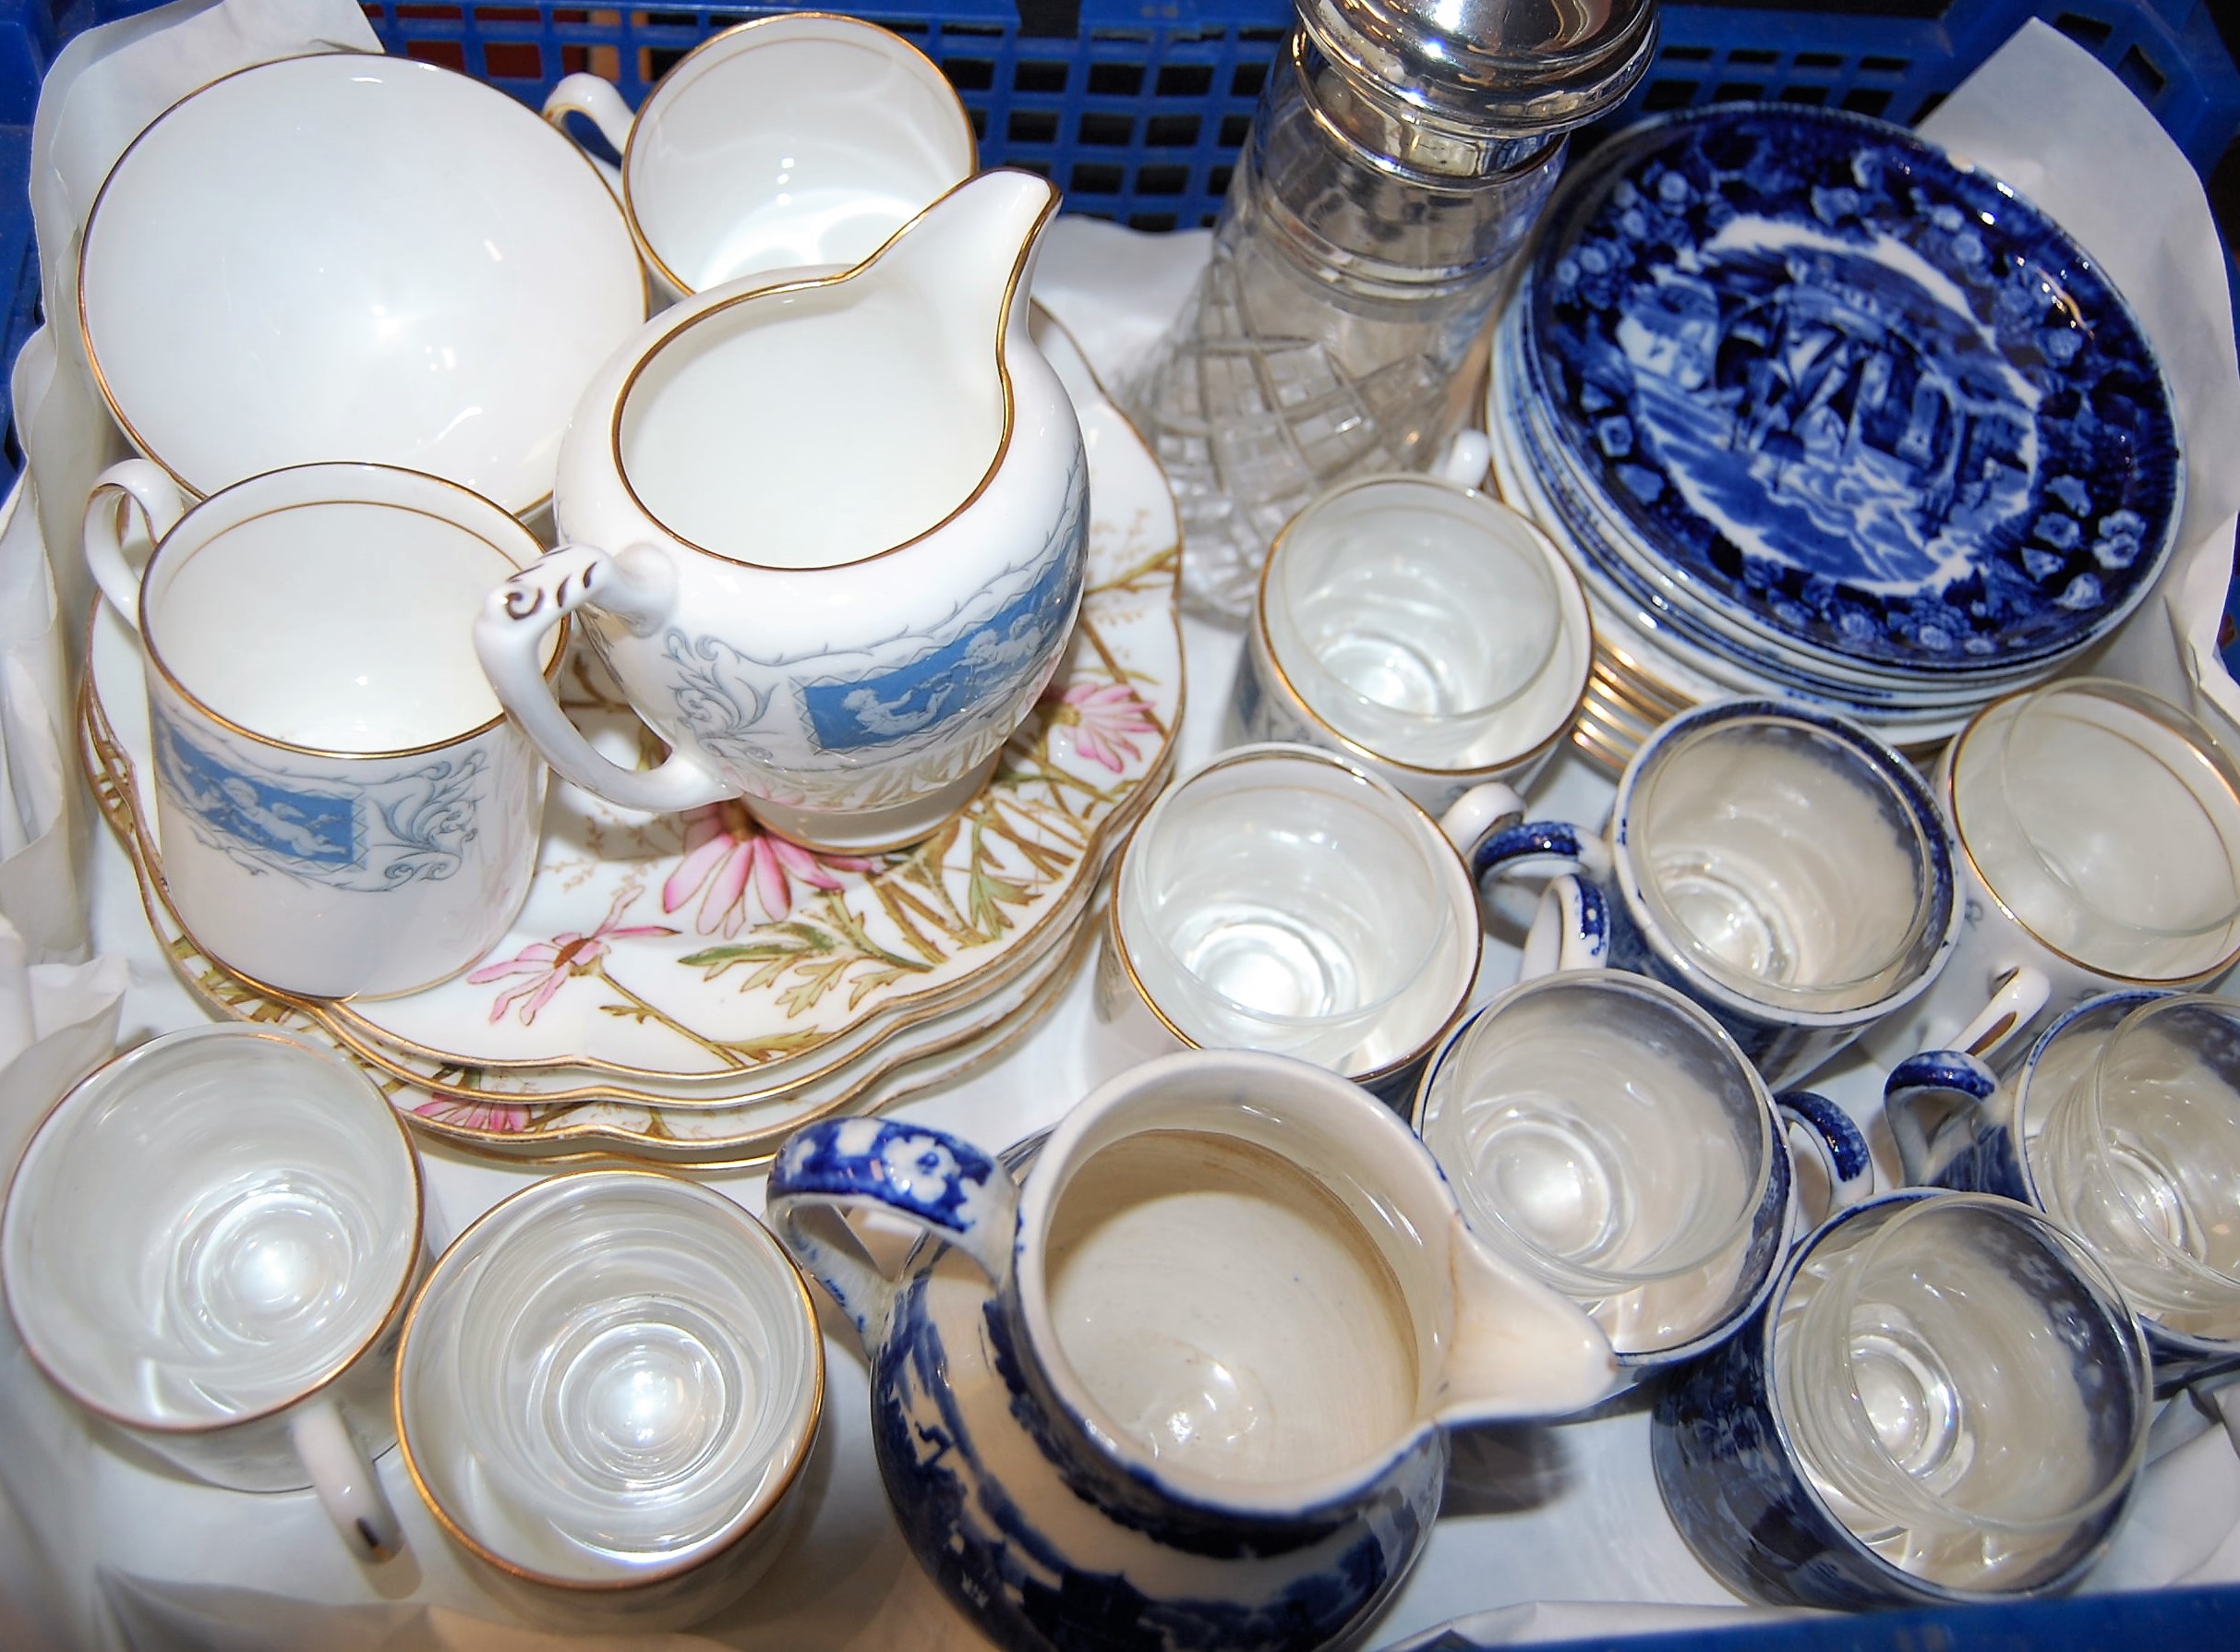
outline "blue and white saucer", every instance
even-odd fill
[[[2184,486],[2174,418],[2159,362],[2129,307],[2067,235],[1998,181],[1960,166],[1902,130],[1845,113],[1747,103],[1680,113],[1639,127],[1606,144],[1552,208],[1524,295],[1523,340],[1553,441],[1592,498],[1593,514],[1620,525],[1710,621],[1764,638],[1790,660],[1823,660],[1840,676],[1943,690],[2052,669],[2104,637],[2148,592],[2173,542]]]
[[[1750,623],[1705,596],[1698,583],[1672,567],[1621,513],[1599,506],[1593,480],[1571,461],[1548,415],[1551,396],[1534,373],[1535,358],[1522,344],[1523,299],[1505,317],[1494,344],[1487,400],[1487,421],[1499,424],[1511,452],[1523,467],[1522,479],[1534,513],[1551,515],[1564,529],[1559,537],[1605,601],[1620,601],[1654,617],[1657,631],[1719,662],[1707,668],[1748,692],[1798,693],[1851,702],[1860,706],[1972,708],[1985,699],[2037,681],[2049,669],[2041,661],[1934,675],[1833,658]]]

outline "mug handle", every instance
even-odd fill
[[[1956,1115],[1980,1116],[1998,1091],[1998,1079],[1986,1059],[2039,1013],[2050,997],[2050,983],[2041,971],[2027,964],[2008,972],[1983,1008],[1957,1037],[1951,1048],[1919,1053],[1899,1062],[1887,1075],[1884,1087],[1885,1110],[1898,1153],[1902,1174],[1908,1186],[1928,1183],[1938,1168],[1931,1164],[1933,1142]]]
[[[736,796],[736,790],[677,751],[652,771],[626,769],[598,753],[560,710],[540,658],[548,633],[576,609],[592,606],[617,616],[636,636],[649,635],[664,622],[675,604],[676,579],[666,556],[651,547],[634,546],[612,557],[592,546],[558,547],[491,593],[474,622],[474,646],[497,697],[554,770],[583,789],[623,806],[667,814]]]
[[[589,120],[620,157],[625,152],[636,116],[613,85],[598,76],[582,72],[566,75],[557,82],[544,102],[541,115],[549,123],[566,134],[568,115],[580,115]]]
[[[943,1131],[900,1122],[855,1117],[820,1122],[796,1132],[779,1151],[769,1177],[765,1209],[774,1229],[797,1261],[829,1292],[869,1345],[882,1337],[894,1294],[894,1282],[876,1267],[842,1219],[850,1212],[871,1217],[876,1224],[938,1238],[975,1261],[994,1289],[1009,1278],[1019,1188],[1006,1169],[970,1144]]]
[[[1519,980],[1531,980],[1561,971],[1608,968],[1610,935],[1608,895],[1600,884],[1572,872],[1554,878],[1546,887],[1522,948]]]
[[[145,459],[130,459],[112,466],[98,476],[90,490],[83,523],[83,549],[89,569],[106,601],[137,633],[139,624],[140,583],[146,568],[134,566],[124,552],[121,511],[137,508],[151,540],[159,543],[185,514],[186,505],[179,487],[158,466]]]
[[[348,1429],[331,1398],[319,1398],[302,1408],[289,1422],[290,1440],[297,1456],[310,1477],[320,1503],[346,1542],[363,1559],[375,1562],[390,1559],[403,1548],[402,1528],[364,1451]]]
[[[1843,1109],[1815,1091],[1793,1089],[1773,1098],[1793,1158],[1800,1148],[1820,1164],[1829,1193],[1828,1214],[1853,1205],[1875,1192],[1875,1175],[1871,1151],[1863,1132]]]
[[[1464,428],[1456,432],[1437,464],[1436,474],[1445,480],[1474,488],[1483,485],[1490,463],[1491,444],[1488,436],[1481,430]]]

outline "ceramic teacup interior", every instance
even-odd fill
[[[2059,1230],[2022,1206],[1985,1196],[1940,1195],[1873,1206],[1827,1231],[1799,1267],[1778,1308],[1774,1339],[1774,1387],[1806,1475],[1841,1523],[1902,1571],[1956,1588],[2011,1591],[2060,1572],[2094,1535],[2094,1516],[2123,1492],[2140,1459],[2147,1418],[2143,1353],[2114,1285]]]
[[[1811,722],[1774,713],[1708,720],[1649,749],[1638,762],[1623,830],[1642,894],[1656,925],[1713,978],[1746,998],[1779,1007],[1834,1012],[1873,1006],[1919,977],[1937,953],[1951,899],[1949,869],[1940,877],[1928,824],[1888,769],[1854,743]]]
[[[2190,995],[2152,999],[2113,1025],[2071,1027],[2038,1061],[2029,1077],[2029,1117],[2043,1127],[2027,1148],[2041,1197],[2112,1272],[2138,1310],[2183,1333],[2222,1340],[2240,1340],[2240,1228],[2231,1214],[2240,1204],[2240,1008],[2221,999]]]
[[[412,1152],[387,1106],[360,1075],[290,1039],[215,1029],[158,1041],[98,1072],[55,1111],[27,1154],[6,1213],[5,1259],[9,1301],[28,1344],[49,1371],[89,1405],[127,1422],[162,1429],[213,1425],[277,1409],[347,1366],[398,1308],[420,1251],[419,1200]]]
[[[650,247],[663,265],[694,292],[757,271],[807,265],[856,263],[972,169],[971,131],[953,90],[924,56],[887,32],[846,18],[813,16],[775,19],[741,30],[687,59],[656,90],[631,137],[628,174],[630,206]]]
[[[1468,911],[1467,883],[1456,886],[1452,856],[1428,823],[1389,789],[1326,758],[1273,752],[1213,764],[1162,799],[1130,842],[1115,897],[1123,942],[1144,993],[1173,1025],[1202,1047],[1249,1048],[1291,1054],[1343,1072],[1367,1072],[1432,1037],[1455,1009],[1469,979],[1470,960],[1451,942]]]
[[[2047,944],[2101,972],[2134,979],[2180,981],[2213,968],[2240,944],[2240,771],[2223,742],[2185,711],[2131,685],[2085,680],[2060,683],[1989,707],[1955,745],[1952,777],[1955,821],[1976,867],[1999,900]]]
[[[1381,756],[1430,768],[1465,768],[1499,761],[1520,750],[1515,730],[1499,714],[1536,682],[1565,639],[1554,579],[1528,526],[1510,523],[1488,502],[1428,478],[1394,478],[1358,485],[1316,502],[1290,525],[1270,567],[1265,622],[1277,660],[1302,699],[1338,731]]]
[[[431,65],[349,50],[263,63],[205,86],[149,126],[109,175],[86,231],[79,289],[85,332],[102,388],[141,449],[202,494],[280,467],[347,456],[440,474],[522,512],[550,494],[568,416],[597,365],[645,319],[644,271],[612,193],[575,147],[500,90]]]
[[[143,616],[150,647],[176,684],[209,711],[258,737],[318,751],[354,754],[398,752],[463,737],[502,715],[473,649],[471,624],[489,591],[513,574],[536,548],[525,533],[508,524],[512,553],[459,520],[404,499],[321,499],[307,471],[279,473],[205,502],[172,533],[144,586]],[[459,495],[474,513],[499,514],[488,502]],[[448,491],[425,478],[410,478],[435,495]]]
[[[768,1235],[722,1196],[672,1178],[622,1171],[557,1177],[498,1208],[445,1255],[408,1325],[398,1381],[400,1430],[415,1474],[437,1508],[492,1559],[536,1577],[578,1583],[649,1581],[697,1563],[773,1507],[797,1472],[813,1433],[822,1386],[816,1333],[801,1282]]]
[[[994,463],[1008,410],[996,362],[998,295],[963,294],[896,270],[890,255],[849,279],[750,295],[691,321],[655,350],[628,389],[617,427],[620,460],[629,485],[648,513],[685,541],[735,561],[769,567],[820,568],[859,561],[925,534],[967,500]]]
[[[1730,1306],[1777,1146],[1768,1102],[1743,1058],[1701,1012],[1661,985],[1613,972],[1555,975],[1514,989],[1480,1014],[1441,1056],[1426,1091],[1419,1131],[1481,1237],[1587,1308],[1621,1354],[1657,1351],[1700,1332]]]

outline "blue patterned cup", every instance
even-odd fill
[[[1682,992],[1716,1018],[1776,1090],[1798,1082],[1875,1022],[1916,998],[1936,978],[1960,934],[1950,834],[1926,787],[1898,754],[1849,720],[1781,701],[1733,700],[1710,703],[1666,722],[1642,747],[1621,775],[1607,840],[1567,822],[1527,822],[1522,802],[1501,786],[1481,787],[1456,807],[1475,807],[1479,827],[1465,855],[1480,882],[1539,865],[1558,867],[1526,946],[1526,972],[1607,966],[1649,976]]]
[[[1873,1188],[1868,1144],[1846,1114],[1824,1098],[1799,1091],[1775,1100],[1728,1034],[1699,1007],[1661,983],[1613,971],[1576,971],[1520,983],[1475,1013],[1434,1055],[1416,1096],[1413,1123],[1446,1176],[1475,1231],[1518,1265],[1581,1304],[1610,1338],[1623,1369],[1637,1379],[1699,1355],[1729,1334],[1761,1305],[1798,1231],[1794,1170],[1783,1133],[1815,1157],[1835,1205],[1849,1205]]]
[[[470,633],[490,582],[537,565],[542,548],[520,523],[477,493],[417,472],[371,464],[309,464],[254,476],[187,509],[176,485],[154,464],[134,459],[102,473],[87,505],[85,554],[105,597],[143,641],[164,886],[179,922],[209,955],[251,982],[305,997],[384,996],[429,986],[469,966],[502,936],[526,897],[538,850],[546,768],[484,680]],[[127,561],[119,530],[120,504],[138,512],[157,547],[141,568]],[[536,660],[548,676],[556,669],[563,636],[556,631]]]
[[[1844,1610],[2053,1594],[2074,1584],[2107,1547],[2135,1485],[2151,1411],[2146,1349],[2114,1280],[2070,1236],[2041,1215],[2006,1199],[1910,1189],[1839,1212],[1804,1240],[1760,1310],[1729,1341],[1675,1375],[1655,1409],[1651,1456],[1668,1513],[1699,1560],[1736,1591],[1774,1603]]]
[[[2109,1269],[2137,1312],[2163,1391],[2240,1363],[2240,1239],[2225,1218],[2240,1173],[2240,1006],[2220,998],[2137,990],[2092,998],[2057,1018],[2003,1081],[1980,1055],[1958,1049],[1925,1052],[1897,1064],[1885,1082],[1885,1108],[1907,1181],[2002,1195],[2044,1212],[2077,1235]]]

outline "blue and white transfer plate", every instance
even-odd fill
[[[2170,395],[2150,344],[2120,295],[2065,233],[2002,183],[1956,163],[1899,128],[1836,111],[1747,103],[1685,112],[1638,127],[1608,143],[1551,210],[1527,295],[1527,342],[1555,440],[1600,502],[1710,610],[1798,650],[1904,679],[1998,673],[2065,660],[2106,635],[2145,595],[2171,548],[2182,501],[2182,465]]]

